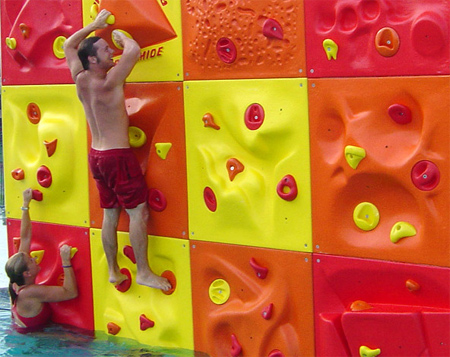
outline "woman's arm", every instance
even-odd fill
[[[32,232],[32,228],[29,211],[29,205],[32,198],[32,192],[31,188],[24,190],[23,192],[23,196],[22,215],[21,220],[20,239],[19,252],[23,252],[27,254],[30,254],[30,249]]]

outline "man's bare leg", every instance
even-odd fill
[[[153,273],[149,266],[147,254],[148,248],[147,226],[148,216],[148,212],[147,203],[145,202],[132,209],[127,209],[126,211],[130,218],[129,235],[131,244],[136,258],[137,270],[136,283],[165,291],[171,288],[170,282],[165,278],[159,276]]]
[[[117,238],[117,226],[121,208],[113,208],[111,209],[104,209],[104,212],[102,228],[102,242],[108,265],[109,278],[109,282],[115,284],[119,284],[128,278],[127,276],[121,273],[117,261],[117,253],[118,249]]]

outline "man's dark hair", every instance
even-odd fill
[[[94,46],[95,43],[99,40],[100,40],[100,37],[96,36],[92,37],[89,37],[83,40],[80,44],[78,50],[78,56],[81,62],[84,69],[87,70],[89,69],[89,62],[88,57],[91,56],[97,56],[97,50]]]

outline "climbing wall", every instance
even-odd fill
[[[61,284],[62,275],[57,250],[63,242],[75,247],[73,262],[80,292],[78,299],[53,305],[53,321],[136,341],[149,345],[200,351],[212,356],[441,356],[450,355],[450,238],[449,233],[450,3],[445,0],[124,0],[1,0],[3,140],[9,253],[14,254],[19,240],[22,191],[30,186],[35,192],[30,212],[33,223],[32,255],[38,257],[42,268],[39,283]],[[129,140],[144,172],[149,189],[148,257],[153,270],[169,279],[174,288],[167,293],[137,285],[135,259],[129,238],[127,213],[121,212],[118,229],[118,263],[130,280],[116,288],[109,281],[101,240],[102,213],[95,184],[88,170],[87,153],[92,140],[61,48],[66,38],[95,17],[103,7],[113,13],[110,27],[97,31],[115,51],[115,60],[120,60],[121,50],[110,37],[113,29],[121,30],[138,41],[142,53],[125,86],[125,105],[130,118]]]

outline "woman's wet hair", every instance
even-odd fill
[[[97,50],[94,46],[94,45],[97,41],[101,39],[101,38],[97,36],[92,36],[94,37],[89,37],[83,40],[80,44],[78,48],[78,56],[81,62],[84,69],[87,70],[89,69],[89,62],[88,57],[91,56],[97,56]]]
[[[12,303],[14,303],[17,297],[17,295],[12,286],[14,282],[19,286],[25,285],[25,280],[23,275],[28,269],[26,258],[26,254],[22,252],[19,252],[10,257],[7,262],[5,268],[6,273],[10,280],[9,287],[9,291]]]

